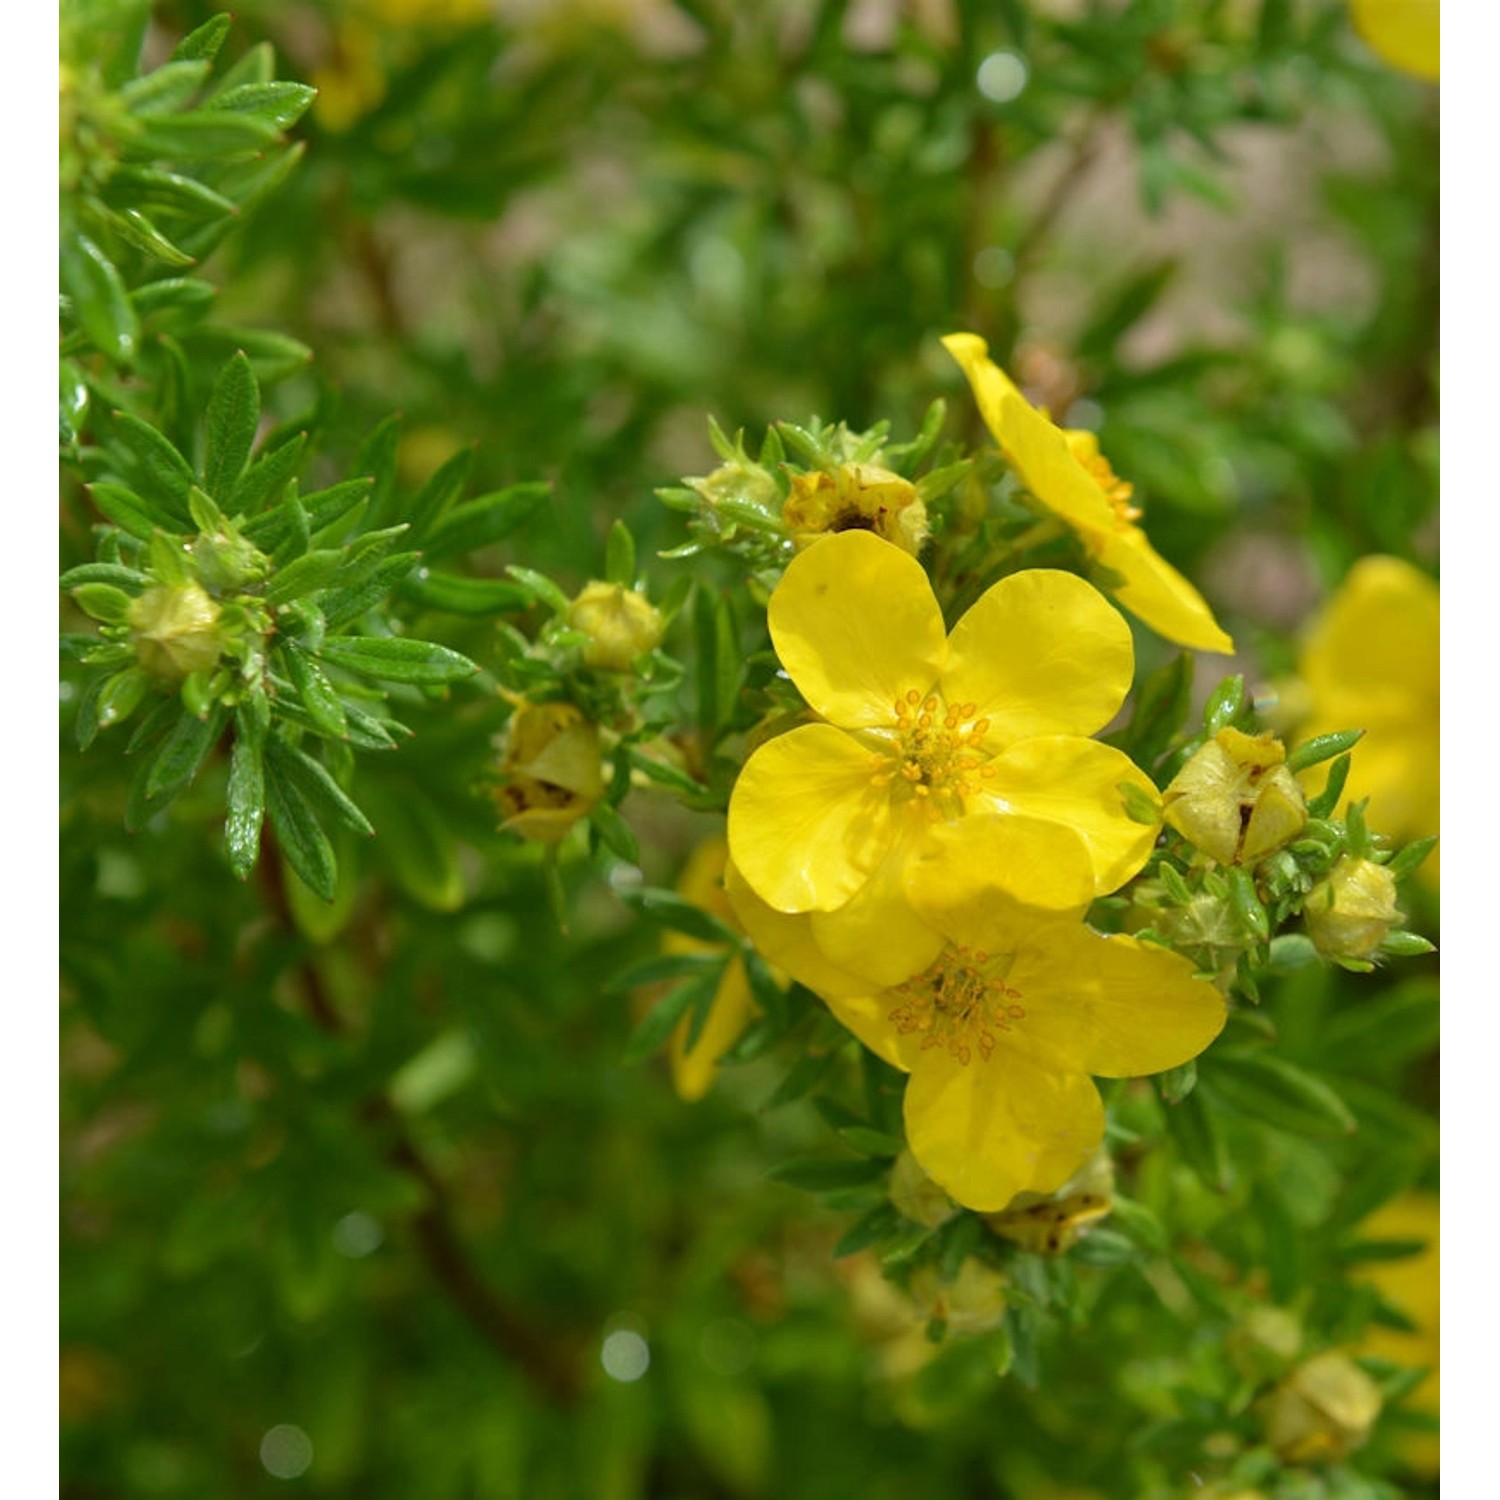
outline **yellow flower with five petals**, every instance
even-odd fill
[[[1158,1072],[1194,1058],[1217,1036],[1225,1021],[1225,1001],[1211,982],[1194,977],[1193,963],[1181,956],[1126,936],[1103,937],[1081,922],[1082,911],[1038,913],[993,890],[960,894],[933,911],[942,946],[930,962],[898,983],[877,990],[830,962],[813,937],[811,917],[778,912],[760,901],[731,864],[725,889],[746,930],[764,956],[822,996],[838,1019],[877,1055],[910,1074],[903,1107],[908,1146],[921,1168],[957,1202],[982,1213],[1003,1210],[1019,1192],[1050,1194],[1071,1178],[1101,1142],[1105,1120],[1101,1099],[1090,1076],[1127,1077]]]
[[[870,533],[855,531],[832,535],[792,560],[770,601],[767,620],[780,661],[820,721],[798,726],[757,748],[738,778],[729,806],[728,839],[733,862],[762,900],[781,912],[810,913],[816,940],[833,961],[879,984],[896,983],[935,958],[943,942],[923,914],[926,904],[973,887],[996,885],[1040,909],[1070,909],[1117,888],[1144,864],[1158,828],[1128,816],[1121,785],[1128,783],[1148,807],[1159,800],[1152,783],[1122,752],[1087,738],[1111,719],[1132,684],[1133,650],[1128,625],[1091,585],[1068,573],[1035,569],[1000,579],[948,631],[924,571],[914,558]]]
[[[986,341],[972,333],[956,333],[941,340],[967,377],[984,421],[1022,483],[1039,503],[1072,527],[1097,565],[1124,580],[1111,590],[1118,602],[1169,641],[1200,650],[1231,654],[1235,646],[1195,587],[1153,549],[1144,531],[1134,523],[1142,513],[1130,503],[1134,487],[1115,476],[1092,433],[1061,429],[1026,401],[1009,377],[989,358]]]

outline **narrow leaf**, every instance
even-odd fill
[[[259,390],[247,356],[238,351],[223,367],[216,378],[207,409],[205,454],[203,468],[203,485],[210,495],[227,502],[248,463],[260,415]]]
[[[324,661],[358,674],[380,680],[413,684],[445,683],[466,678],[478,672],[478,666],[460,653],[433,643],[405,638],[348,636],[326,640],[321,653]]]

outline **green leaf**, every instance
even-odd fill
[[[1308,801],[1308,813],[1311,818],[1327,818],[1334,812],[1342,795],[1351,768],[1351,756],[1347,752],[1333,761],[1323,791]]]
[[[115,364],[129,364],[135,359],[140,333],[137,314],[115,265],[92,240],[81,234],[63,242],[60,271],[62,288],[70,298],[82,328],[96,348]]]
[[[287,335],[269,330],[215,324],[186,331],[183,336],[191,345],[195,355],[206,361],[222,362],[238,351],[244,352],[250,360],[253,371],[263,387],[280,380],[304,368],[312,359],[312,350],[300,341]],[[207,252],[199,242],[183,236],[184,243],[201,257]]]
[[[600,802],[590,811],[589,818],[607,847],[619,858],[633,864],[640,864],[640,850],[634,833],[615,808],[604,802]]]
[[[165,211],[193,219],[209,218],[214,219],[236,215],[239,211],[234,203],[198,179],[160,169],[121,163],[112,172],[104,191],[121,211],[132,206]],[[173,283],[149,283],[130,294],[141,314],[164,305],[164,294],[156,289]],[[196,299],[201,303],[214,297],[214,290],[208,283],[193,281],[174,285],[190,285],[199,289]],[[143,305],[143,297],[151,306]]]
[[[206,422],[206,446],[203,467],[203,485],[210,495],[227,502],[248,463],[260,416],[259,390],[246,355],[240,351],[219,371],[209,400]]]
[[[356,478],[298,497],[294,505],[290,498],[252,518],[244,527],[244,534],[262,549],[275,550],[297,531],[298,524],[296,512],[299,508],[308,532],[322,531],[335,523],[368,496],[372,482],[366,478]],[[246,477],[246,483],[256,473],[253,468]]]
[[[312,890],[326,901],[332,902],[336,893],[337,871],[332,844],[302,792],[268,757],[265,764],[266,805],[278,843],[289,864]]]
[[[452,454],[429,476],[401,518],[410,524],[414,543],[423,544],[430,530],[443,516],[463,492],[474,457],[474,448],[464,447]]]
[[[263,763],[264,733],[253,716],[242,707],[235,712],[236,734],[231,756],[227,790],[227,813],[225,827],[225,839],[231,871],[242,882],[255,866],[259,855],[261,829],[265,810],[265,789]]]
[[[279,502],[287,484],[298,468],[307,439],[305,434],[298,434],[256,460],[239,481],[225,505],[232,514],[252,514],[266,504]],[[253,520],[244,528],[248,537],[254,524]]]
[[[431,528],[421,547],[428,561],[466,553],[500,541],[514,532],[530,518],[550,495],[552,486],[545,482],[527,482],[477,498],[453,509]]]
[[[189,493],[195,481],[193,469],[171,441],[154,427],[127,412],[114,412],[113,419],[115,435],[133,463],[139,480],[151,499],[158,503],[172,519],[174,525],[163,529],[185,532],[191,529],[191,518],[188,506]]]
[[[119,91],[120,98],[132,114],[140,118],[176,113],[191,101],[211,71],[211,61],[202,58],[186,59],[175,58],[151,72],[127,82]]]
[[[478,673],[477,665],[457,652],[433,643],[405,638],[348,636],[332,638],[324,642],[321,655],[324,661],[361,675],[379,680],[415,684],[439,684],[463,679]]]
[[[662,954],[631,965],[614,976],[606,986],[606,994],[622,994],[638,987],[700,973],[706,969],[722,970],[725,961],[723,953],[701,950],[689,953]]]
[[[106,624],[120,624],[126,619],[132,600],[132,596],[114,584],[101,582],[91,582],[77,585],[71,591],[76,602],[91,618]]]
[[[136,249],[156,260],[176,268],[184,267],[194,263],[194,258],[180,249],[141,211],[131,206],[117,211],[102,209],[103,220],[118,237]],[[132,297],[131,305],[139,314],[139,308]]]
[[[170,804],[191,782],[222,731],[227,715],[223,707],[216,707],[205,721],[179,707],[179,717],[154,751],[141,766],[133,782],[126,809],[125,826],[132,832],[138,832],[150,818]]]
[[[623,520],[617,518],[611,525],[606,544],[605,580],[626,588],[632,587],[635,573],[636,550],[633,536]]]
[[[355,587],[332,589],[321,598],[320,603],[328,629],[333,632],[362,617],[383,600],[408,574],[419,559],[417,553],[403,553],[380,561],[369,578]]]
[[[317,94],[317,89],[296,82],[271,81],[259,83],[247,83],[214,94],[212,102],[215,110],[243,113],[264,121],[282,131],[295,124],[311,105]]]
[[[319,817],[330,817],[357,833],[371,837],[375,830],[365,816],[324,765],[278,736],[271,736],[266,743],[266,764],[296,789]]]
[[[1243,709],[1245,702],[1245,684],[1243,676],[1238,675],[1224,679],[1210,696],[1205,706],[1203,720],[1205,736],[1211,738],[1221,729],[1231,724]]]
[[[1161,1096],[1169,1106],[1180,1104],[1193,1091],[1197,1081],[1197,1067],[1193,1059],[1156,1075],[1156,1083]]]
[[[1097,310],[1079,334],[1075,346],[1078,357],[1089,361],[1104,360],[1113,355],[1117,341],[1152,308],[1175,276],[1179,265],[1176,261],[1166,260],[1144,268],[1096,301]]]
[[[479,616],[523,610],[529,607],[532,601],[530,592],[521,584],[503,579],[468,577],[456,574],[427,571],[423,568],[404,585],[405,596],[426,607],[449,613]]]
[[[1250,1117],[1296,1134],[1320,1137],[1352,1134],[1358,1128],[1354,1115],[1335,1091],[1323,1080],[1278,1056],[1258,1053],[1246,1055],[1216,1054],[1200,1068],[1200,1090],[1207,1089],[1215,1101]]]
[[[339,570],[347,555],[342,548],[309,551],[273,573],[267,585],[265,599],[274,606],[280,606],[324,587]]]
[[[1215,1192],[1227,1192],[1231,1184],[1233,1175],[1226,1146],[1201,1088],[1196,1089],[1177,1104],[1166,1106],[1164,1112],[1169,1134],[1185,1162]]]
[[[666,1041],[680,1020],[692,1010],[708,1007],[712,1003],[728,961],[725,956],[716,964],[682,983],[662,997],[636,1026],[622,1054],[622,1064],[636,1065],[655,1054]]]
[[[1287,768],[1294,772],[1300,772],[1351,749],[1364,736],[1365,730],[1358,729],[1328,733],[1315,737],[1292,750],[1287,758]]]
[[[148,586],[151,581],[147,574],[117,563],[96,562],[78,566],[68,570],[59,578],[59,587],[65,590],[87,583],[108,583],[127,590],[138,592]]]
[[[520,565],[508,565],[505,570],[508,575],[516,579],[531,592],[537,601],[545,605],[557,616],[566,616],[570,607],[571,601],[555,582],[540,572]]]
[[[214,60],[230,29],[232,18],[229,13],[219,13],[184,37],[172,54],[173,61],[189,61],[199,59]]]
[[[888,1163],[875,1158],[850,1161],[813,1158],[794,1158],[771,1169],[766,1175],[770,1181],[815,1194],[874,1182],[883,1177],[888,1169]]]
[[[1184,652],[1148,677],[1142,686],[1125,740],[1125,747],[1136,762],[1143,766],[1150,766],[1163,755],[1172,741],[1181,731],[1191,705],[1193,666],[1191,654]]]
[[[282,648],[282,656],[290,678],[313,723],[326,735],[340,739],[348,738],[348,721],[342,702],[317,663],[307,653],[288,641]]]
[[[644,887],[619,891],[620,898],[634,909],[652,916],[663,925],[703,941],[738,948],[740,939],[734,931],[704,910],[672,891],[658,888]]]
[[[125,153],[132,158],[164,158],[175,161],[207,160],[224,161],[256,156],[277,143],[279,132],[275,126],[252,115],[212,110],[202,110],[149,121],[130,137]]]
[[[1436,835],[1414,841],[1401,850],[1392,858],[1387,866],[1393,877],[1399,881],[1414,873],[1426,859],[1438,842]]]
[[[92,706],[95,729],[103,729],[128,719],[142,701],[151,683],[150,676],[139,667],[131,667],[104,681],[98,691]],[[87,744],[81,744],[79,748],[87,748]]]

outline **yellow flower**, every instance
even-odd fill
[[[756,1010],[742,960],[736,955],[728,962],[708,1015],[692,1048],[687,1046],[691,1017],[684,1017],[674,1031],[670,1045],[670,1060],[674,1082],[679,1096],[690,1103],[703,1097],[712,1085],[716,1064],[742,1034]],[[706,840],[693,851],[678,882],[679,893],[690,902],[734,928],[740,927],[723,889],[728,849],[722,837]],[[713,945],[679,932],[668,932],[662,946],[668,954],[685,954],[709,951]]]
[[[985,423],[1024,485],[1042,505],[1068,523],[1098,565],[1124,580],[1111,591],[1119,602],[1165,638],[1195,649],[1231,654],[1235,647],[1198,591],[1153,549],[1145,533],[1135,523],[1141,512],[1129,504],[1134,487],[1115,476],[1091,433],[1061,430],[1028,403],[1007,375],[989,359],[986,341],[971,333],[946,335],[942,342],[967,376]]]
[[[1228,726],[1195,752],[1162,794],[1163,819],[1197,847],[1222,864],[1253,865],[1295,838],[1307,823],[1305,797],[1293,773],[1285,766],[1286,752],[1280,740],[1270,733],[1252,736]]]
[[[1068,909],[1118,887],[1145,863],[1157,829],[1126,816],[1120,786],[1128,782],[1154,803],[1156,789],[1122,752],[1085,738],[1111,719],[1132,682],[1133,654],[1128,626],[1089,584],[1067,573],[1039,569],[1011,575],[990,588],[948,634],[925,573],[912,557],[866,532],[835,534],[793,559],[769,603],[769,626],[781,663],[822,722],[800,725],[757,748],[743,769],[729,803],[728,837],[734,863],[761,898],[782,912],[810,912],[819,943],[834,961],[878,984],[895,983],[934,960],[943,943],[921,916],[923,906],[968,886],[994,883],[1039,907]]]
[[[664,628],[661,615],[642,594],[621,585],[591,580],[568,608],[567,623],[589,637],[582,649],[583,660],[588,666],[618,672],[628,672],[638,657],[653,650],[660,642]]]
[[[505,818],[500,827],[538,843],[558,843],[604,794],[598,730],[575,705],[560,702],[536,703],[520,701],[507,727],[506,745],[500,768],[503,779],[494,796]]]
[[[1351,9],[1356,28],[1374,51],[1395,67],[1424,80],[1436,82],[1439,78],[1440,50],[1439,0],[1351,0]]]
[[[904,1098],[907,1143],[921,1169],[961,1205],[983,1212],[1004,1210],[1019,1193],[1053,1194],[1084,1164],[1103,1138],[1104,1108],[1090,1076],[1123,1077],[1157,1072],[1196,1057],[1223,1028],[1224,1000],[1185,958],[1125,936],[1101,937],[1072,915],[1039,914],[994,891],[957,897],[938,914],[941,949],[920,971],[877,992],[829,962],[813,937],[811,917],[777,912],[754,896],[731,864],[725,887],[742,923],[763,955],[822,996],[836,1016],[873,1052],[911,1075]]]
[[[900,476],[876,465],[852,463],[839,465],[833,472],[815,471],[794,476],[782,512],[782,521],[798,551],[831,534],[858,529],[872,532],[915,556],[919,553],[928,535],[927,513],[914,485]]]
[[[1393,557],[1371,556],[1357,562],[1308,634],[1299,668],[1310,704],[1310,718],[1301,728],[1305,738],[1340,729],[1363,728],[1367,732],[1353,753],[1345,800],[1370,799],[1366,815],[1370,828],[1400,840],[1436,834],[1439,822],[1439,591],[1436,583],[1411,565]],[[1421,869],[1436,874],[1436,853]]]
[[[1358,1353],[1390,1360],[1411,1367],[1427,1367],[1430,1373],[1403,1401],[1407,1409],[1436,1417],[1439,1410],[1440,1303],[1439,1200],[1435,1195],[1410,1191],[1381,1207],[1361,1224],[1361,1236],[1368,1239],[1425,1241],[1425,1246],[1417,1255],[1362,1264],[1353,1274],[1376,1287],[1382,1297],[1414,1325],[1412,1332],[1377,1326],[1367,1332]],[[1399,1448],[1412,1470],[1428,1478],[1439,1473],[1439,1444],[1435,1432],[1401,1433]]]

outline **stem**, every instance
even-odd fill
[[[454,1306],[497,1353],[524,1373],[533,1386],[556,1406],[571,1406],[579,1397],[579,1376],[570,1341],[547,1336],[505,1303],[475,1270],[455,1228],[452,1202],[446,1186],[406,1133],[394,1109],[384,1095],[374,1095],[359,1109],[360,1117],[387,1138],[386,1159],[421,1183],[428,1200],[412,1221],[415,1240],[429,1273]],[[310,955],[303,956],[297,967],[307,1012],[327,1034],[344,1041],[351,1035]],[[263,833],[259,867],[267,902],[287,932],[296,934],[273,835],[268,826]]]

